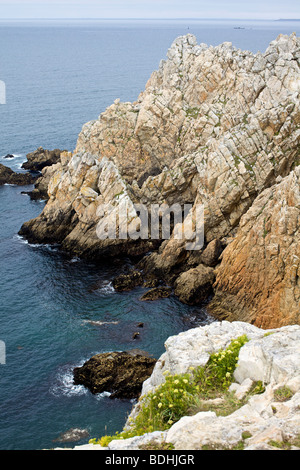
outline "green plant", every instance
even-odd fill
[[[228,414],[241,405],[228,391],[228,388],[232,382],[234,372],[238,358],[240,349],[248,340],[247,335],[242,336],[233,340],[227,348],[211,355],[207,363],[204,367],[190,368],[190,373],[171,375],[167,370],[165,373],[165,382],[158,387],[155,391],[148,394],[140,401],[138,414],[128,427],[120,433],[117,433],[113,436],[103,436],[98,440],[94,439],[90,441],[101,445],[105,447],[114,439],[123,439],[144,434],[156,430],[166,430],[183,416],[187,415],[204,398],[225,394],[227,398],[225,401],[226,405],[223,409],[223,413]]]
[[[283,386],[274,391],[274,397],[276,400],[281,402],[289,400],[293,395],[293,392],[287,386]]]

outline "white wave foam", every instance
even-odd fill
[[[50,393],[57,397],[62,395],[69,397],[78,396],[82,396],[90,393],[88,389],[83,385],[75,385],[73,381],[73,369],[76,367],[81,367],[85,361],[84,361],[78,366],[65,366],[61,368],[58,372],[55,383],[53,385],[50,389]],[[105,391],[101,393],[95,394],[95,399],[99,400],[106,397],[110,397],[111,393]]]
[[[113,286],[112,287],[112,282],[108,281],[104,281],[102,286],[98,289],[97,288],[97,292],[104,294],[110,294],[114,292],[115,292],[115,290]]]
[[[88,393],[88,389],[81,385],[75,385],[73,381],[73,367],[68,369],[62,368],[58,373],[56,382],[50,390],[50,394],[51,393],[56,396],[60,396],[62,395],[71,397],[74,396],[84,395]]]
[[[87,320],[83,320],[84,323],[88,323],[93,325],[100,326],[108,324],[117,324],[120,322],[118,321],[99,321]]]

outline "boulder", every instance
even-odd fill
[[[215,278],[215,273],[213,268],[200,264],[200,265],[187,271],[180,274],[176,280],[174,286],[175,289],[174,292],[181,302],[192,305],[200,303],[206,300],[213,292],[213,288],[212,288]]]
[[[110,398],[137,398],[140,394],[143,382],[150,376],[157,360],[148,356],[140,354],[134,351],[129,352],[115,352],[98,354],[89,359],[82,367],[74,368],[74,384],[86,386],[93,394],[105,392],[110,392]]]

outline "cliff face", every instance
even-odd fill
[[[281,326],[287,324],[300,323],[300,236],[299,232],[300,222],[300,166],[281,182],[267,189],[256,199],[247,213],[242,217],[237,235],[224,251],[221,264],[217,270],[216,285],[216,294],[210,308],[218,317],[232,320],[239,319],[250,322],[262,327],[275,326]]]
[[[75,151],[64,156],[50,180],[48,188],[49,201],[39,217],[24,224],[20,233],[30,240],[37,242],[61,242],[63,248],[81,255],[100,258],[105,255],[142,254],[158,246],[151,240],[98,240],[96,226],[100,219],[96,212],[99,206],[108,203],[117,208],[119,201],[126,201],[130,207],[132,220],[137,217],[133,204],[137,202],[149,205],[153,203],[204,204],[206,243],[221,240],[224,248],[228,237],[234,236],[241,218],[264,190],[276,184],[280,178],[288,176],[299,162],[300,123],[299,90],[300,39],[295,36],[280,36],[270,44],[265,53],[254,54],[236,49],[229,42],[213,48],[203,44],[198,45],[194,36],[188,35],[175,40],[168,52],[167,58],[151,76],[145,89],[134,103],[122,103],[117,100],[96,120],[85,124],[79,136]],[[196,268],[202,262],[199,255],[187,253],[179,241],[172,239],[163,244],[160,250],[144,262],[143,268],[164,277],[176,266],[171,275],[173,284],[181,272]],[[217,289],[223,292],[228,287],[219,274]]]

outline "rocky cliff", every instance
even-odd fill
[[[148,449],[203,450],[277,450],[282,449],[299,450],[300,400],[300,379],[299,372],[300,350],[300,325],[292,325],[266,331],[248,323],[223,321],[190,330],[169,338],[165,344],[165,351],[157,362],[151,376],[144,383],[140,400],[134,407],[124,429],[129,429],[140,410],[147,395],[152,392],[159,393],[158,387],[166,381],[166,373],[175,374],[185,374],[193,368],[202,367],[208,362],[210,355],[224,349],[243,334],[249,339],[240,349],[232,383],[228,390],[232,394],[231,403],[235,401],[240,405],[232,410],[224,406],[224,397],[211,399],[205,398],[201,404],[202,409],[184,416],[165,430],[152,432],[128,438],[113,440],[105,447],[92,444],[75,447],[74,450],[135,450]],[[262,387],[254,393],[249,393],[255,383],[260,383]]]
[[[137,269],[174,287],[176,296],[188,303],[196,303],[217,292],[211,311],[223,318],[241,318],[267,326],[299,322],[299,284],[297,255],[299,235],[297,228],[299,183],[297,168],[299,163],[300,121],[299,95],[300,87],[300,39],[293,34],[289,36],[281,35],[271,43],[265,52],[255,54],[237,49],[228,42],[216,47],[197,43],[194,36],[188,35],[175,40],[157,71],[153,72],[144,90],[134,103],[121,103],[118,99],[95,120],[84,125],[73,153],[65,151],[51,176],[48,188],[49,200],[40,216],[24,224],[19,233],[31,241],[43,243],[59,242],[66,251],[101,260],[104,256],[141,255],[152,252],[140,262]],[[204,250],[188,253],[183,242],[172,237],[160,244],[150,239],[138,240],[100,240],[96,233],[96,227],[101,217],[109,221],[112,214],[101,216],[96,212],[100,205],[111,204],[116,211],[120,202],[126,202],[130,209],[132,221],[138,217],[134,204],[191,204],[204,206],[205,236]],[[294,185],[296,192],[290,190],[290,184]]]

